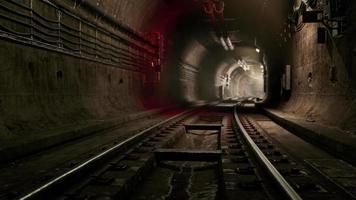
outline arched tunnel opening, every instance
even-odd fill
[[[175,80],[178,87],[180,87],[181,93],[177,93],[173,90],[178,99],[191,103],[205,101],[248,98],[252,99],[256,99],[260,102],[266,101],[268,96],[267,87],[267,70],[266,55],[261,48],[262,43],[258,44],[258,36],[254,29],[261,28],[256,24],[245,30],[241,29],[239,23],[234,17],[226,17],[228,22],[222,22],[217,19],[212,20],[207,12],[203,10],[206,3],[196,3],[187,7],[195,7],[189,12],[185,13],[185,16],[181,18],[173,32],[173,40],[182,42],[173,43],[172,52],[168,52],[169,62],[175,62],[171,66],[181,66],[180,70],[176,68],[167,69],[167,74],[172,74],[179,80]],[[167,81],[173,81],[172,78]],[[171,86],[168,82],[166,85]],[[171,78],[170,75],[165,76]]]
[[[93,0],[7,0],[0,3],[0,199],[219,199],[356,199],[356,137],[356,37],[356,1],[352,0]]]

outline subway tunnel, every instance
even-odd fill
[[[0,8],[0,199],[247,199],[356,199],[356,36],[356,1],[351,0],[88,0],[1,0]]]

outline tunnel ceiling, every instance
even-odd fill
[[[279,0],[219,0],[224,3],[223,16],[224,28],[212,22],[208,13],[204,10],[207,0],[137,0],[133,1],[121,0],[82,0],[81,2],[87,3],[100,9],[106,16],[110,16],[125,24],[143,35],[151,33],[161,33],[165,38],[167,45],[167,59],[169,68],[176,68],[183,62],[198,69],[199,75],[207,78],[197,79],[206,83],[206,79],[217,79],[234,66],[238,60],[243,59],[250,63],[255,64],[254,62],[262,62],[263,55],[279,57],[284,52],[283,45],[279,44],[281,41],[281,33],[287,18],[288,8],[289,10],[291,1]],[[219,39],[221,35],[228,36],[235,47],[234,51],[225,51]],[[174,76],[179,73],[179,69],[171,69],[168,73],[173,74],[172,76],[166,75],[168,78]],[[200,68],[216,68],[205,72],[199,71]],[[254,50],[257,46],[263,53],[257,55]],[[218,2],[220,1],[210,0],[212,2]],[[216,19],[218,24],[220,19]]]
[[[257,40],[257,44],[266,48],[275,45],[276,41],[280,41],[280,33],[283,29],[284,23],[286,21],[289,5],[289,1],[273,0],[251,0],[247,1],[225,0],[224,12],[225,24],[226,30],[237,46],[255,45],[255,39]],[[187,0],[179,1],[165,0],[159,6],[155,19],[155,28],[161,28],[164,31],[168,31],[163,28],[167,27],[176,32],[182,31],[173,28],[172,26],[179,24],[182,20],[197,21],[194,23],[201,23],[200,26],[206,26],[208,31],[214,32],[208,16],[203,10],[205,0]],[[192,17],[186,17],[190,15],[199,19],[192,19]],[[157,27],[157,24],[162,26]]]
[[[225,30],[236,48],[234,52],[226,52],[221,45],[219,38],[219,32],[223,32],[218,27],[216,32],[207,14],[204,11],[204,0],[188,0],[178,1],[166,0],[161,2],[158,6],[157,12],[154,17],[150,25],[153,29],[158,30],[174,38],[174,43],[180,43],[181,40],[187,40],[187,37],[193,40],[197,40],[209,50],[214,51],[214,54],[222,54],[216,58],[223,59],[220,63],[230,63],[234,60],[240,59],[246,56],[241,47],[252,47],[257,46],[262,49],[268,55],[278,55],[284,52],[281,35],[287,18],[288,9],[290,5],[289,1],[273,0],[252,0],[248,1],[224,0],[224,16]],[[252,53],[250,57],[261,62],[261,58]],[[186,46],[191,46],[188,41]],[[210,54],[204,54],[206,57]]]
[[[238,1],[231,0],[229,1],[225,1],[226,6],[225,15],[227,19],[233,20],[231,23],[227,22],[227,27],[228,31],[233,31],[237,30],[246,37],[251,37],[255,36],[258,40],[265,41],[275,39],[271,37],[278,35],[281,28],[286,19],[285,14],[288,9],[288,1],[274,0],[260,0]]]
[[[127,25],[137,31],[142,33],[153,32],[159,32],[172,38],[173,35],[188,31],[194,32],[195,31],[202,32],[202,30],[198,30],[197,26],[205,31],[206,36],[212,36],[213,29],[208,16],[204,11],[204,4],[207,0],[182,0],[178,1],[174,0],[137,0],[133,1],[119,0],[81,0],[80,2],[92,5],[100,9],[106,15],[110,16]],[[278,0],[223,0],[224,4],[224,14],[226,31],[236,46],[249,46],[257,44],[269,52],[278,50],[276,47],[277,41],[281,41],[280,33],[283,29],[284,22],[286,21],[288,9],[292,1]],[[183,30],[178,28],[180,24],[184,24],[186,22],[192,26],[184,27],[192,30]],[[208,46],[214,48],[219,45],[217,40],[217,44],[213,45],[206,40]]]

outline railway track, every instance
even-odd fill
[[[133,136],[83,163],[23,196],[19,199],[25,200],[30,199],[162,199],[172,200],[177,199],[181,200],[188,199],[290,199],[294,200],[305,199],[341,199],[345,196],[330,192],[317,182],[304,167],[282,150],[260,131],[246,114],[238,114],[236,110],[209,108],[204,108],[191,112],[187,112],[164,121]]]
[[[289,152],[284,145],[270,136],[268,132],[261,127],[256,121],[254,116],[251,116],[249,112],[241,112],[235,117],[240,119],[237,121],[245,138],[252,143],[251,148],[256,148],[255,154],[260,154],[265,155],[260,158],[260,163],[264,163],[265,168],[275,168],[267,171],[271,174],[275,171],[280,172],[278,176],[272,175],[275,177],[282,176],[284,179],[297,194],[302,199],[320,199],[325,200],[330,199],[356,199],[351,190],[355,190],[352,183],[355,183],[355,180],[348,182],[349,188],[345,187],[338,183],[326,174],[315,168],[311,163],[313,161],[322,161],[326,165],[319,167],[327,169],[331,172],[333,170],[337,170],[338,176],[340,179],[340,173],[345,173],[351,175],[355,173],[355,169],[346,163],[335,158],[330,159],[325,151],[314,152],[317,156],[313,155],[314,159],[309,160],[309,159]],[[300,147],[301,149],[293,150],[295,152],[302,154],[311,153],[308,146],[312,144],[302,145],[296,139],[296,145],[292,148]],[[332,165],[336,161],[343,167],[339,169],[327,168]],[[276,124],[271,121],[268,121],[269,124]],[[293,137],[289,137],[288,140],[294,140]],[[324,161],[330,161],[328,163]],[[306,147],[307,149],[302,149]]]

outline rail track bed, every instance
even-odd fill
[[[245,133],[256,145],[276,169],[299,195],[303,199],[352,199],[356,199],[356,168],[349,164],[339,159],[325,151],[301,139],[284,129],[264,115],[254,112],[247,112],[243,111],[238,114],[239,120],[243,128]]]
[[[20,199],[128,199],[137,200],[144,199],[148,200],[165,199],[169,200],[200,199],[292,199],[353,199],[352,192],[334,182],[330,178],[314,170],[299,158],[295,158],[278,142],[269,136],[248,113],[239,112],[230,108],[212,107],[204,107],[175,116],[135,135],[81,164],[25,195]]]

